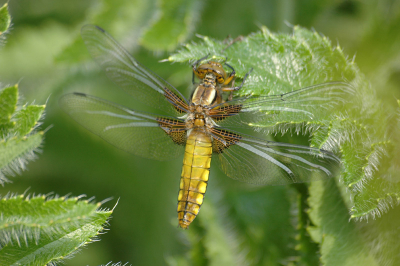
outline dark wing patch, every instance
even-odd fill
[[[230,146],[235,144],[241,140],[242,136],[238,134],[230,132],[226,130],[213,128],[211,131],[213,138],[213,152],[219,154],[221,153]]]
[[[209,115],[214,121],[218,122],[223,120],[229,117],[233,116],[237,114],[241,111],[242,107],[241,103],[236,105],[223,105],[216,107],[218,108],[211,109]]]
[[[157,117],[157,120],[160,126],[164,131],[172,139],[174,143],[181,145],[185,145],[186,144],[187,132],[185,125],[185,123],[179,120],[171,119],[163,117]]]
[[[164,95],[169,102],[175,107],[176,111],[177,111],[181,114],[183,113],[187,113],[189,108],[187,103],[183,100],[176,94],[172,91],[166,87],[164,89]]]

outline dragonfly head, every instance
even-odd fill
[[[195,75],[200,79],[203,80],[207,77],[207,78],[211,78],[212,77],[215,81],[215,82],[220,84],[224,83],[227,78],[227,75],[221,63],[213,61],[212,61],[207,62],[207,63],[199,65],[198,67],[194,66],[193,70]]]

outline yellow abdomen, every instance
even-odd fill
[[[185,230],[196,217],[203,202],[209,176],[209,172],[212,152],[212,144],[211,137],[200,129],[194,128],[187,138],[181,178],[180,183],[180,189],[178,197],[178,206],[177,210],[178,212],[179,226]]]

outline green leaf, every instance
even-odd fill
[[[11,18],[8,12],[8,3],[6,3],[1,7],[0,8],[0,36],[5,32],[6,32],[9,27],[11,23]]]
[[[295,244],[295,229],[291,223],[293,218],[290,212],[292,207],[290,202],[292,191],[288,186],[267,186],[265,187],[251,186],[244,190],[230,191],[227,201],[231,207],[228,218],[221,217],[222,226],[230,228],[226,225],[231,225],[231,230],[229,232],[242,241],[237,241],[243,246],[243,250],[248,250],[246,257],[251,262],[250,265],[278,265],[282,260],[286,260],[288,257],[297,258],[297,253],[293,248]],[[225,210],[221,210],[217,213],[223,213]],[[219,202],[216,206],[220,206]]]
[[[169,57],[169,61],[178,62],[194,61],[209,54],[211,59],[223,61],[227,58],[227,63],[234,67],[238,77],[243,77],[249,70],[253,69],[246,81],[245,86],[238,91],[237,96],[252,95],[257,96],[278,95],[318,84],[336,81],[351,81],[355,79],[358,70],[353,63],[348,61],[339,46],[333,47],[327,38],[303,28],[295,26],[292,35],[271,33],[267,28],[263,27],[260,31],[238,40],[217,41],[207,37],[202,37],[202,41],[197,44],[188,44],[178,53]],[[269,134],[285,133],[292,128],[294,133],[307,132],[315,133],[317,129],[322,130],[329,127],[331,119],[335,119],[334,115],[340,113],[338,105],[327,108],[322,108],[316,105],[310,106],[306,109],[305,105],[300,105],[298,109],[303,108],[304,112],[286,112],[268,111],[268,105],[264,116],[257,117],[258,121],[254,124],[250,121],[249,125],[262,128],[264,133]],[[345,103],[352,95],[353,88],[349,88],[341,97]],[[333,90],[334,83],[321,86]],[[325,97],[323,90],[320,90],[318,97]],[[316,142],[313,146],[322,146],[324,142]],[[323,147],[330,150],[334,147]]]
[[[4,89],[0,91],[0,133],[4,134],[5,133],[7,129],[9,129],[15,125],[12,121],[11,123],[11,117],[14,112],[15,112],[18,99],[18,85],[13,85],[15,86],[4,88]]]
[[[74,198],[57,197],[52,199],[48,199],[44,196],[36,196],[31,198],[23,196],[11,196],[0,201],[0,208],[2,211],[2,216],[0,222],[0,232],[2,248],[0,251],[0,265],[45,265],[51,262],[59,261],[73,253],[79,248],[92,241],[103,229],[103,225],[113,212],[109,210],[105,211],[98,210],[101,204],[96,204]]]
[[[13,85],[15,86],[5,88],[0,91],[0,185],[8,181],[5,175],[14,175],[14,173],[19,173],[24,170],[28,160],[32,160],[36,157],[35,153],[40,146],[43,140],[43,132],[36,133],[34,130],[39,124],[37,123],[43,114],[45,106],[33,105],[28,105],[21,107],[17,107],[18,95],[18,85]]]
[[[14,118],[16,121],[15,127],[14,131],[20,135],[21,136],[23,136],[31,132],[36,126],[44,111],[45,107],[45,105],[40,106],[38,105],[31,105],[29,106],[25,106],[16,114]]]
[[[264,26],[260,31],[240,39],[220,41],[203,36],[198,43],[187,44],[179,51],[167,59],[172,62],[192,62],[207,55],[215,61],[226,62],[235,69],[237,76],[242,78],[253,68],[242,89],[235,96],[253,95],[257,96],[278,95],[310,86],[320,86],[331,91],[335,89],[324,83],[335,81],[345,81],[338,84],[345,93],[339,96],[338,105],[326,106],[311,106],[303,105],[295,106],[304,112],[267,111],[258,117],[256,122],[249,121],[247,125],[260,127],[263,133],[277,135],[288,133],[310,134],[310,145],[342,154],[343,170],[340,178],[353,195],[343,194],[344,202],[348,203],[348,208],[354,218],[365,219],[381,215],[391,207],[400,203],[400,193],[399,174],[391,170],[400,160],[400,156],[392,152],[399,142],[394,139],[397,133],[389,133],[390,128],[388,119],[390,110],[386,110],[354,62],[349,60],[338,45],[333,46],[328,39],[315,32],[295,26],[291,35],[270,33]],[[320,90],[313,96],[332,97]],[[303,100],[307,100],[306,94]]]
[[[391,138],[386,141],[378,142],[379,141],[372,142],[365,137],[358,141],[364,141],[371,145],[360,152],[354,153],[361,162],[359,163],[364,173],[367,173],[366,178],[355,184],[356,188],[359,192],[355,196],[355,204],[352,208],[352,218],[363,220],[369,218],[368,214],[374,218],[380,217],[391,208],[400,204],[400,180],[399,176],[400,170],[400,135],[397,133],[400,132],[400,108],[397,108],[397,113],[395,119],[390,122],[394,125],[391,133],[390,131]],[[353,164],[357,165],[357,160],[352,160]],[[385,122],[383,119],[379,123]],[[365,183],[365,179],[369,180]]]
[[[288,258],[295,258],[297,254],[293,249],[295,230],[291,223],[291,205],[288,198],[288,188],[283,186],[250,187],[244,190],[242,185],[236,191],[229,189],[227,195],[213,183],[208,192],[203,205],[199,214],[188,230],[184,231],[191,245],[190,251],[185,258],[168,258],[169,265],[185,265],[194,261],[202,265],[277,265]]]
[[[217,203],[209,194],[205,201],[201,213],[197,219],[199,220],[200,227],[192,226],[188,231],[190,242],[194,245],[191,250],[190,254],[192,261],[196,261],[201,262],[205,265],[247,265],[245,258],[240,253],[239,246],[240,242],[228,223],[228,217],[218,210],[217,206],[223,209],[221,202]]]
[[[310,209],[309,214],[314,225],[308,228],[310,234],[316,242],[320,244],[321,260],[323,265],[341,266],[350,265],[354,266],[361,265],[384,265],[383,261],[392,261],[395,257],[387,257],[385,240],[376,238],[382,238],[375,225],[370,225],[366,223],[358,223],[353,220],[349,221],[349,215],[346,205],[337,192],[338,188],[333,179],[328,182],[313,182],[310,187],[310,194],[309,203]],[[398,232],[396,235],[391,235],[392,241],[398,237]],[[391,241],[386,242],[391,244]]]
[[[308,203],[308,199],[309,195],[308,188],[305,184],[296,184],[295,187],[298,191],[296,195],[296,203],[297,214],[294,220],[296,221],[296,230],[297,234],[295,238],[296,242],[295,250],[298,251],[299,255],[296,259],[296,265],[319,265],[319,258],[318,254],[319,250],[319,246],[313,241],[307,230],[310,220],[308,213],[309,207]]]
[[[296,26],[293,30],[293,35],[271,33],[266,27],[262,27],[260,31],[238,40],[229,39],[224,41],[215,40],[205,36],[201,37],[200,43],[187,44],[177,53],[170,56],[168,60],[172,62],[187,62],[196,60],[210,54],[209,58],[224,61],[227,57],[227,63],[234,67],[238,77],[243,77],[252,68],[253,70],[244,87],[240,90],[238,95],[274,95],[325,82],[343,80],[354,80],[357,70],[353,63],[348,61],[339,46],[333,48],[327,38],[303,28]]]
[[[158,50],[165,50],[170,51],[176,48],[178,44],[179,44],[187,39],[194,29],[194,25],[199,18],[201,12],[202,2],[197,0],[193,1],[178,0],[176,1],[161,0],[159,3],[159,8],[158,12],[160,13],[152,23],[151,27],[147,29],[141,38],[141,44],[148,49],[157,51]]]
[[[35,152],[40,146],[43,140],[43,131],[26,137],[14,137],[6,139],[0,140],[0,185],[9,180],[5,176],[14,174],[14,172],[19,173],[25,169],[28,160],[32,160],[36,157]]]

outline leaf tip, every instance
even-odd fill
[[[165,59],[163,59],[159,61],[160,63],[167,62],[171,62],[172,60],[172,56],[169,57]]]

